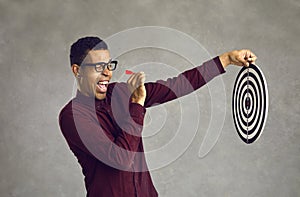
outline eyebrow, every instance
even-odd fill
[[[102,64],[106,64],[112,61],[112,59],[111,59],[107,62],[103,62],[89,63],[83,63],[80,65],[95,65]]]

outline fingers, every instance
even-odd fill
[[[137,87],[144,84],[145,80],[145,73],[143,72],[137,72],[139,73],[135,73],[131,75],[127,82],[134,86],[138,86]]]
[[[249,66],[249,63],[246,58],[247,53],[245,54],[242,52],[241,51],[238,55],[237,61],[238,59],[238,65],[241,66]]]
[[[144,85],[145,81],[145,73],[143,72],[138,72],[140,73],[135,73],[131,75],[127,81],[128,85],[128,87],[131,93],[132,93],[131,98],[131,102],[141,104],[139,105],[144,105],[144,104],[146,97],[146,90]]]
[[[247,65],[248,67],[250,63],[253,64],[255,63],[255,61],[257,58],[255,54],[249,50],[245,50],[244,54],[245,52],[244,58],[246,62],[247,60]]]
[[[242,49],[244,50],[234,51],[233,51],[235,58],[231,58],[234,59],[235,59],[234,64],[240,66],[244,66],[248,67],[251,64],[255,64],[255,62],[257,58],[255,54],[249,50],[247,49]]]
[[[132,91],[140,86],[143,86],[145,82],[145,73],[143,72],[137,72],[139,73],[135,73],[131,75],[127,81],[127,82],[130,87],[130,88]]]
[[[251,64],[255,64],[255,62],[257,58],[255,54],[250,51],[249,57],[247,57],[247,61],[251,63]]]

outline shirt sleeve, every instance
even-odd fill
[[[96,112],[93,116],[91,113],[84,113],[82,109],[76,109],[64,111],[60,115],[59,121],[62,132],[72,150],[76,155],[76,149],[82,151],[104,163],[109,166],[124,170],[130,168],[139,145],[141,141],[141,134],[145,112],[145,108],[138,104],[133,103],[129,105],[130,116],[129,115],[123,119],[122,128],[116,136],[111,133],[100,126]]]
[[[153,105],[164,103],[188,94],[201,87],[207,83],[215,77],[225,72],[223,67],[218,56],[208,61],[203,63],[202,65],[186,71],[180,74],[176,77],[165,80],[159,80],[155,82],[147,83],[145,84],[147,95],[145,102],[145,107],[149,107]]]

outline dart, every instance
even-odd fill
[[[134,74],[134,72],[129,70],[125,70],[125,74],[130,75],[130,74]]]

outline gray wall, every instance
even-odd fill
[[[245,145],[238,137],[234,127],[231,110],[231,97],[234,80],[240,68],[230,66],[222,77],[226,97],[220,97],[220,103],[225,100],[225,106],[217,106],[226,110],[225,121],[217,143],[205,158],[198,158],[199,149],[209,125],[211,114],[210,104],[212,99],[209,95],[212,88],[204,87],[195,94],[201,111],[199,120],[190,120],[199,122],[197,132],[183,154],[172,162],[151,172],[154,183],[161,196],[171,197],[192,196],[300,196],[300,141],[299,120],[300,116],[299,101],[300,84],[299,79],[300,28],[299,24],[300,14],[300,0],[264,0],[256,1],[224,0],[208,1],[202,0],[170,1],[134,0],[130,1],[78,0],[57,1],[35,0],[0,0],[0,70],[1,91],[0,130],[1,134],[0,141],[0,197],[65,196],[85,196],[85,191],[81,169],[60,132],[57,119],[59,111],[73,95],[74,79],[70,71],[68,57],[70,44],[85,35],[97,35],[103,38],[107,38],[121,31],[135,27],[148,26],[160,26],[175,29],[192,37],[208,51],[208,55],[199,54],[201,61],[233,49],[251,48],[259,58],[257,63],[263,70],[268,83],[270,100],[269,115],[263,135],[257,142],[251,145]],[[190,63],[179,55],[166,50],[145,48],[128,52],[118,57],[124,64],[116,73],[115,80],[126,78],[122,74],[125,68],[146,62],[162,62],[171,66],[178,72],[191,67]],[[162,146],[175,136],[179,124],[172,124],[182,118],[178,104],[184,109],[189,109],[189,105],[180,100],[165,105],[157,109],[164,113],[166,119],[158,133],[145,139],[146,150],[152,150]],[[158,77],[166,77],[171,73],[157,69],[149,69],[148,79]],[[147,121],[150,126],[155,126],[155,108],[150,110]],[[159,157],[148,158],[150,167],[160,160]]]

